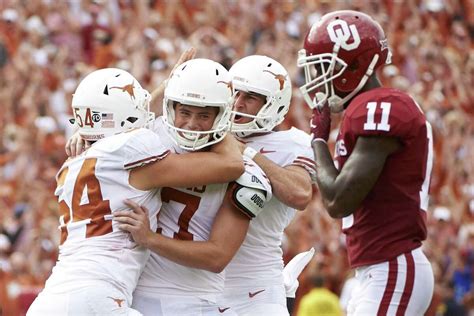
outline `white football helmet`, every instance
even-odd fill
[[[250,122],[241,124],[233,123],[231,129],[233,133],[240,137],[245,137],[257,132],[265,132],[273,130],[273,128],[282,122],[289,109],[292,93],[291,80],[285,68],[278,62],[270,57],[258,55],[253,55],[241,59],[234,64],[229,71],[231,75],[233,87],[237,91],[251,92],[260,94],[266,97],[266,102],[256,115],[252,115],[240,112],[232,112],[236,115],[253,118]]]
[[[123,70],[115,68],[107,68],[94,71],[88,75],[81,81],[73,95],[72,104],[74,116],[74,123],[78,128],[79,133],[84,140],[95,141],[127,130],[133,128],[137,128],[146,126],[148,122],[153,121],[155,115],[149,111],[150,95],[131,74]]]
[[[230,121],[233,91],[230,77],[228,72],[223,66],[218,63],[208,59],[194,59],[186,62],[179,66],[173,73],[167,84],[164,92],[163,109],[163,119],[167,126],[169,131],[177,145],[186,150],[193,151],[201,149],[221,141],[229,129],[230,125]],[[200,107],[219,107],[219,112],[215,119],[213,126],[209,131],[194,131],[186,129],[182,129],[175,126],[175,106],[176,102],[186,105]]]

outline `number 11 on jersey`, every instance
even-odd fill
[[[380,102],[380,108],[382,109],[381,122],[376,124],[374,116],[378,106],[377,102],[368,102],[367,106],[366,106],[368,110],[366,123],[364,123],[364,130],[373,130],[388,131],[390,130],[390,126],[388,122],[389,120],[389,116],[391,107],[391,103],[385,102]]]

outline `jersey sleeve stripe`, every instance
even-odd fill
[[[124,165],[124,166],[125,169],[129,169],[144,165],[155,161],[158,160],[160,160],[166,157],[170,152],[170,150],[168,150],[163,153],[159,155],[149,157],[133,162]]]

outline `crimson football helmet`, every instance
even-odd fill
[[[343,110],[344,104],[357,94],[363,87],[374,71],[380,66],[391,62],[391,53],[383,30],[379,24],[369,16],[357,11],[344,10],[330,13],[323,16],[317,23],[313,24],[305,38],[304,49],[299,51],[298,62],[298,67],[304,67],[305,77],[305,84],[300,88],[308,105],[312,108],[322,106],[326,101],[333,112],[339,112]],[[339,92],[341,96],[335,93]]]

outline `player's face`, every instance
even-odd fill
[[[195,131],[207,131],[211,129],[214,123],[216,117],[218,113],[219,109],[215,107],[199,107],[181,104],[177,103],[175,107],[175,127],[188,130]]]
[[[245,113],[245,114],[256,115],[260,110],[264,104],[265,104],[266,100],[265,96],[259,94],[253,93],[249,93],[241,91],[238,91],[235,98],[234,109],[235,111]],[[235,115],[234,122],[241,124],[250,122],[254,118],[239,116],[241,115]]]

